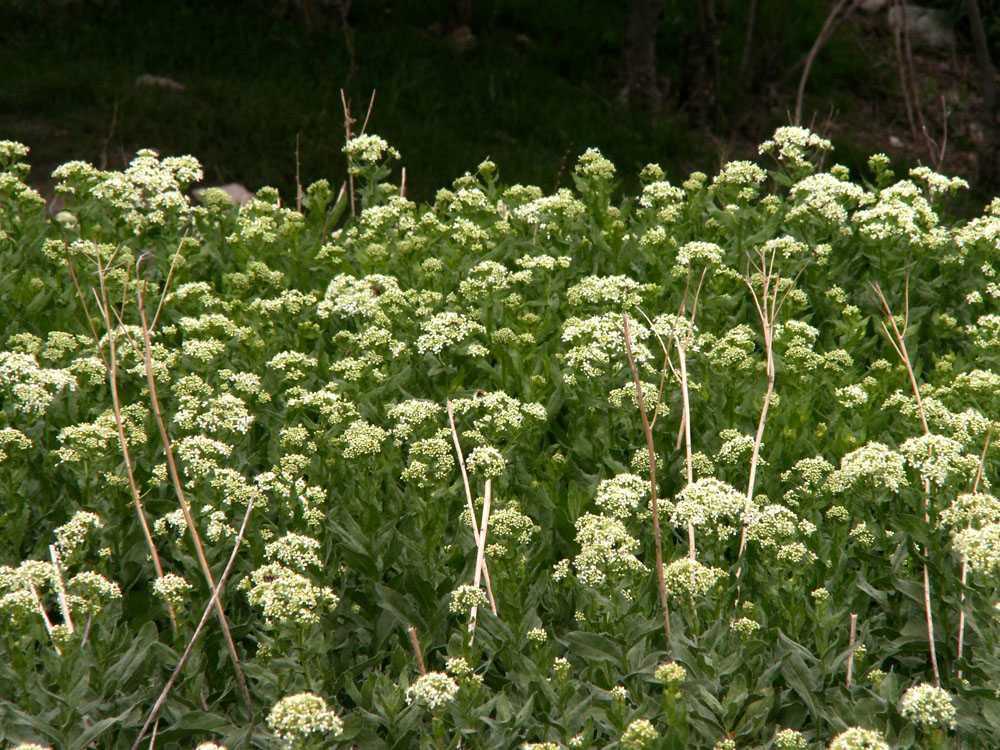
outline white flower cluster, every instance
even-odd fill
[[[476,414],[472,424],[477,432],[490,434],[499,437],[506,432],[513,432],[522,427],[525,416],[538,422],[543,421],[548,417],[545,408],[542,404],[532,402],[524,403],[502,391],[492,391],[488,392],[480,392],[469,398],[456,399],[452,402],[453,410],[456,415]]]
[[[699,347],[696,337],[697,333],[697,328],[687,317],[666,313],[658,316],[652,322],[652,330],[661,337],[667,337],[672,339],[687,350],[697,351]]]
[[[249,604],[262,608],[265,619],[269,625],[274,621],[311,624],[318,622],[320,610],[324,608],[335,609],[340,599],[327,587],[316,586],[304,576],[277,563],[270,563],[255,570],[238,584],[238,589],[246,591]]]
[[[536,198],[513,209],[512,213],[514,217],[529,224],[536,224],[540,227],[547,227],[549,223],[561,220],[567,221],[583,215],[586,211],[586,207],[582,202],[575,198],[570,190],[565,188],[560,188],[555,194]]]
[[[556,257],[544,254],[540,255],[525,255],[517,259],[514,263],[524,269],[535,269],[540,268],[546,270],[566,269],[570,267],[572,260],[569,256],[560,256]]]
[[[919,188],[910,181],[901,181],[880,192],[874,205],[856,212],[852,218],[859,233],[867,239],[877,242],[896,240],[905,240],[916,244],[933,246],[940,243],[940,233],[936,231],[939,219]]]
[[[641,284],[624,275],[610,276],[598,276],[592,275],[586,277],[566,290],[566,299],[569,306],[578,307],[587,304],[613,305],[614,307],[631,308],[641,303],[644,297],[657,290],[656,284]]]
[[[324,320],[332,315],[346,319],[361,318],[383,326],[391,325],[392,318],[410,309],[417,302],[415,293],[403,291],[395,277],[384,275],[370,275],[359,279],[344,273],[338,275],[329,283],[323,298],[317,306],[317,316]]]
[[[721,263],[725,250],[715,243],[702,241],[693,241],[685,244],[678,250],[677,263],[686,266],[695,263],[706,266],[714,266]]]
[[[919,470],[922,479],[942,487],[953,474],[973,475],[978,467],[978,457],[963,453],[961,444],[957,440],[934,434],[928,434],[906,440],[899,448],[909,465]]]
[[[865,445],[847,454],[841,460],[840,468],[831,473],[827,481],[829,489],[836,494],[867,485],[887,489],[895,493],[906,481],[904,456],[878,441],[871,441]]]
[[[420,677],[406,689],[406,701],[411,704],[416,701],[424,703],[433,710],[455,699],[459,689],[458,683],[444,672],[430,671]]]
[[[667,685],[676,685],[685,681],[687,677],[687,670],[680,664],[674,661],[658,665],[654,671],[654,677],[661,682]]]
[[[664,580],[667,593],[673,596],[693,598],[705,594],[715,586],[719,579],[726,575],[723,571],[714,567],[706,566],[696,561],[685,557],[672,562],[664,568]]]
[[[900,702],[900,710],[903,716],[925,727],[932,728],[954,728],[956,711],[952,702],[952,696],[946,690],[927,683],[922,683],[908,689],[904,694]]]
[[[9,427],[0,428],[0,462],[4,461],[10,456],[6,451],[12,447],[22,450],[26,450],[31,447],[32,442],[22,431]]]
[[[512,272],[496,261],[487,260],[479,263],[469,271],[466,277],[459,283],[459,295],[470,302],[480,301],[508,288],[516,283],[525,283],[530,282],[532,274],[531,270],[524,270],[517,272]]]
[[[613,179],[616,171],[613,163],[602,155],[597,148],[588,148],[579,158],[573,171],[579,176],[601,181],[609,181]]]
[[[469,615],[474,607],[483,607],[487,606],[489,601],[486,592],[480,587],[467,584],[463,584],[450,593],[449,611],[458,614]]]
[[[941,511],[938,523],[939,527],[958,529],[962,527],[972,527],[979,528],[985,524],[1000,523],[1000,499],[991,494],[983,493],[960,493],[948,508]]]
[[[75,575],[66,582],[66,591],[71,592],[68,597],[71,609],[89,613],[97,613],[107,601],[121,598],[121,591],[119,586],[95,571],[85,571]],[[54,580],[57,586],[59,580],[57,576]]]
[[[970,189],[967,181],[958,177],[949,178],[936,172],[925,166],[918,166],[909,170],[909,177],[923,183],[932,199],[952,196],[958,189]]]
[[[298,387],[289,389],[287,393],[289,410],[316,410],[328,427],[339,424],[357,416],[358,412],[356,405],[337,392],[335,384],[330,384],[320,391],[311,392]]]
[[[651,722],[645,719],[635,719],[628,726],[622,735],[620,743],[625,750],[646,750],[652,746],[655,741],[659,738],[659,734]]]
[[[502,508],[493,512],[490,517],[489,528],[491,536],[499,540],[506,545],[517,543],[526,544],[530,542],[532,536],[541,530],[539,526],[532,521],[530,517],[521,512],[519,503],[515,498],[507,501],[506,505]]]
[[[324,732],[331,732],[335,738],[343,733],[343,722],[328,706],[325,700],[321,697],[309,692],[304,692],[283,698],[273,706],[266,719],[268,726],[285,745],[290,748],[305,740],[309,735]]]
[[[347,427],[342,437],[344,443],[343,456],[349,459],[355,458],[365,455],[373,455],[379,453],[389,433],[385,430],[364,420],[356,420]]]
[[[507,461],[499,450],[491,446],[476,446],[469,454],[466,459],[466,466],[471,473],[488,478],[496,478],[502,475],[507,465]]]
[[[282,537],[267,544],[265,548],[265,557],[272,562],[277,562],[299,571],[304,571],[308,566],[323,567],[317,552],[322,547],[319,541],[311,537],[290,532]]]
[[[798,517],[789,509],[783,506],[769,503],[762,508],[754,510],[748,514],[747,533],[747,539],[756,542],[766,549],[774,549],[783,541],[795,535],[799,522]]]
[[[886,743],[883,735],[876,730],[869,730],[858,727],[851,727],[838,735],[829,743],[828,750],[890,750],[890,746]]]
[[[743,462],[750,457],[755,441],[754,436],[742,434],[733,429],[723,429],[718,435],[723,442],[715,457],[716,461],[724,465],[734,466]],[[760,466],[766,463],[758,459]]]
[[[1000,572],[1000,523],[988,523],[979,528],[968,528],[953,534],[953,548],[967,561],[970,568],[982,571],[984,575],[990,576]]]
[[[438,419],[443,410],[442,406],[431,401],[420,399],[410,399],[397,403],[386,406],[386,416],[395,422],[391,431],[398,440],[407,440],[413,435],[417,428],[427,423]]]
[[[564,320],[561,341],[574,344],[567,352],[556,355],[567,367],[588,377],[597,377],[605,373],[612,364],[623,364],[627,362],[621,315],[613,312],[584,319],[573,317]],[[643,342],[650,337],[650,332],[645,326],[630,320],[630,331],[634,359],[638,364],[652,359],[652,353]]]
[[[795,204],[788,212],[787,217],[792,220],[804,219],[811,215],[818,216],[843,232],[849,232],[849,210],[873,202],[874,198],[861,187],[853,183],[839,179],[830,173],[823,172],[809,175],[798,181],[791,189],[791,197]]]
[[[792,729],[783,729],[776,734],[775,741],[775,747],[779,750],[806,750],[808,746],[806,739],[800,732]]]
[[[646,571],[646,567],[632,554],[640,543],[629,534],[624,524],[618,519],[607,516],[587,513],[575,522],[577,533],[575,539],[581,546],[579,554],[574,558],[573,563],[577,577],[585,586],[594,587],[605,585],[611,575],[619,576],[639,574]]]
[[[179,608],[183,603],[188,592],[192,590],[193,586],[186,579],[174,573],[166,573],[162,577],[158,577],[153,585],[153,593],[167,602],[174,608]]]
[[[40,367],[34,355],[15,351],[0,351],[0,392],[5,391],[9,394],[14,411],[33,417],[41,415],[47,408],[53,399],[56,392],[64,388],[73,391],[77,386],[77,379],[66,369],[48,369]]]
[[[403,480],[415,482],[418,487],[426,487],[432,479],[441,480],[453,475],[455,463],[450,442],[441,436],[414,441],[409,447],[408,465],[400,475]]]
[[[617,475],[611,479],[603,480],[598,484],[595,500],[596,504],[601,507],[604,511],[617,518],[627,518],[638,506],[641,500],[649,490],[649,482],[634,474],[624,473]]]
[[[441,354],[446,346],[454,346],[477,334],[486,334],[486,328],[480,324],[461,314],[451,311],[447,311],[436,314],[429,319],[421,322],[421,335],[417,338],[416,347],[419,353],[423,354],[428,353]]]
[[[856,408],[862,406],[868,402],[868,395],[863,386],[855,383],[835,389],[834,395],[837,401],[843,406],[847,408]]]
[[[397,150],[389,146],[385,139],[373,134],[362,134],[349,140],[342,149],[343,153],[352,161],[360,165],[373,165],[385,159],[396,159],[401,158]],[[352,174],[358,174],[356,165]]]
[[[788,164],[795,169],[813,169],[812,163],[808,158],[812,152],[831,151],[833,147],[830,141],[815,134],[807,128],[798,126],[784,126],[776,129],[771,138],[759,146],[759,154],[769,153],[777,159]]]
[[[710,363],[720,370],[751,370],[755,365],[755,361],[752,355],[756,347],[752,330],[747,324],[740,324],[728,330],[722,337],[708,341],[709,348],[706,354]]]
[[[65,559],[70,559],[80,548],[89,532],[95,529],[103,527],[103,523],[98,515],[87,511],[77,511],[68,523],[55,528],[56,545]]]
[[[673,507],[670,511],[670,522],[679,526],[690,524],[696,527],[703,527],[712,532],[724,536],[733,531],[732,527],[723,527],[722,522],[738,523],[746,505],[746,497],[732,486],[715,478],[707,477],[691,483],[678,493]]]

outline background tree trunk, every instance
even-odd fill
[[[979,150],[978,169],[978,179],[981,187],[993,190],[1000,186],[1000,145],[997,141],[998,130],[997,123],[997,100],[996,71],[990,55],[987,39],[977,0],[963,0],[968,16],[976,59],[981,73],[983,101],[982,121],[983,135],[983,143]]]
[[[665,0],[632,0],[630,15],[624,38],[623,53],[625,68],[625,83],[620,95],[624,102],[632,102],[656,112],[660,111],[663,105],[664,92],[660,88],[657,75],[656,54],[656,36]]]

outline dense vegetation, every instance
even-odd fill
[[[756,748],[849,750],[996,746],[1000,733],[997,573],[1000,566],[1000,502],[989,493],[999,465],[994,430],[1000,379],[999,201],[969,222],[949,219],[946,205],[966,185],[921,167],[896,177],[881,154],[859,175],[829,162],[830,143],[801,128],[783,128],[761,147],[761,164],[741,160],[671,185],[658,165],[646,166],[636,195],[618,193],[615,166],[594,149],[580,155],[569,190],[504,185],[490,160],[419,206],[390,181],[398,154],[377,136],[360,135],[345,146],[353,184],[338,194],[323,180],[305,189],[300,206],[267,187],[241,209],[215,189],[194,205],[184,191],[203,176],[196,159],[141,152],[121,173],[71,161],[54,174],[67,209],[50,220],[41,197],[25,185],[27,149],[8,140],[0,148],[0,741],[62,748],[201,747],[520,748]]]

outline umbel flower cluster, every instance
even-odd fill
[[[614,163],[592,148],[568,165],[555,191],[502,182],[499,167],[487,159],[421,204],[409,195],[392,145],[367,131],[346,142],[347,173],[288,196],[264,186],[243,206],[216,189],[188,195],[204,171],[194,158],[142,151],[121,171],[72,161],[54,173],[65,207],[53,218],[29,183],[28,148],[0,140],[0,745],[112,748],[141,741],[190,747],[496,747],[733,750],[931,750],[959,740],[969,750],[995,747],[1000,733],[999,501],[996,494],[1000,397],[1000,198],[967,220],[948,213],[967,184],[924,167],[906,169],[880,153],[855,169],[835,163],[831,140],[802,127],[782,127],[761,145],[758,157],[674,180],[656,163],[642,168],[635,194],[624,194]],[[138,738],[165,680],[190,642],[181,676]]]

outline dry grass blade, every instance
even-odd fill
[[[254,505],[255,496],[251,496],[240,528],[236,537],[234,546],[226,566],[217,584],[212,587],[212,594],[209,601],[205,607],[201,618],[178,663],[159,696],[133,745],[131,750],[137,750],[146,732],[156,717],[189,657],[191,652],[201,633],[213,608],[219,606],[219,596],[228,578],[245,534],[246,527]]]
[[[854,665],[854,660],[857,619],[858,615],[851,612],[850,617],[849,644],[849,650],[847,664],[846,685],[849,689],[852,684]]]

